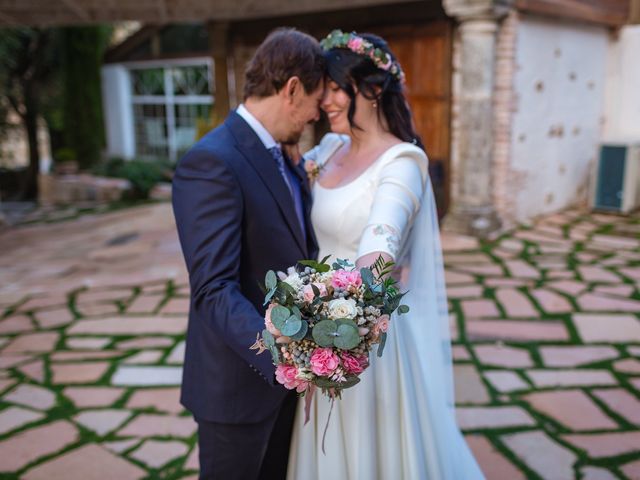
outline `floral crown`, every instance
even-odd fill
[[[323,50],[327,51],[332,49],[341,48],[348,49],[357,54],[370,58],[376,67],[390,73],[400,82],[404,83],[405,79],[405,75],[397,61],[393,61],[391,56],[381,49],[376,47],[370,42],[354,33],[345,33],[338,29],[333,31],[325,38],[320,43]]]

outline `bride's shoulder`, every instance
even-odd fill
[[[381,170],[384,170],[392,164],[394,169],[402,168],[402,164],[408,168],[417,167],[424,176],[428,169],[428,159],[427,155],[423,149],[412,143],[406,142],[401,142],[388,149],[383,156],[379,166]]]
[[[350,139],[347,135],[342,135],[334,133],[327,133],[321,140],[319,144],[304,154],[304,158],[307,160],[311,160],[319,164],[323,164],[329,158],[335,154],[339,149],[348,144]]]

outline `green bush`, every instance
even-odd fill
[[[132,189],[130,197],[133,199],[147,199],[153,187],[158,183],[162,181],[170,181],[173,167],[169,162],[156,160],[152,161],[141,160],[137,159],[127,160],[120,158],[112,158],[107,161],[95,167],[92,171],[95,175],[127,179],[131,183]]]

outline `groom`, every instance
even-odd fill
[[[275,383],[271,355],[257,355],[250,347],[264,327],[264,295],[259,286],[268,270],[284,270],[301,259],[317,257],[318,248],[309,218],[310,194],[305,173],[283,156],[281,146],[297,143],[306,125],[317,120],[324,84],[324,58],[316,39],[293,29],[279,29],[270,34],[257,50],[245,73],[244,103],[228,116],[223,124],[206,135],[179,161],[173,181],[173,207],[180,240],[190,277],[191,299],[182,387],[181,402],[194,416],[198,426],[201,479],[285,479],[297,396]]]

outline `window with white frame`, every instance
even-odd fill
[[[214,99],[213,85],[213,62],[206,58],[140,64],[129,67],[132,95],[133,113],[135,132],[136,156],[143,158],[176,160],[193,145],[197,138],[199,122],[209,123]]]

